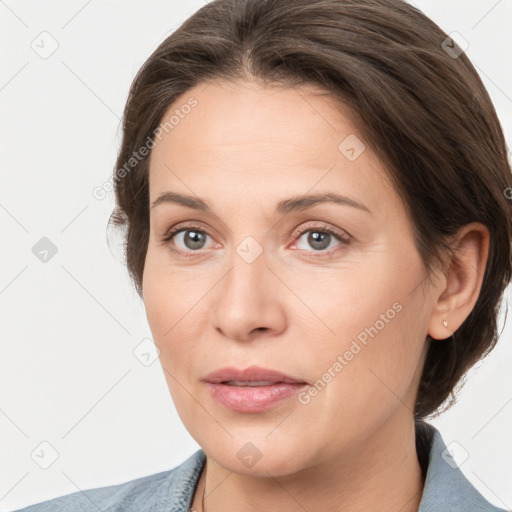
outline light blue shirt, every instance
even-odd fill
[[[206,460],[206,455],[202,450],[198,450],[180,465],[172,469],[119,484],[77,492],[27,507],[14,512],[189,512],[195,491]],[[439,432],[435,427],[421,420],[416,425],[417,447],[420,463],[423,457],[426,473],[425,484],[418,512],[507,512],[490,504],[475,488],[456,465]]]

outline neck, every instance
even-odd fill
[[[370,436],[341,453],[331,454],[330,458],[321,460],[317,465],[302,469],[296,473],[282,477],[256,478],[231,472],[222,467],[212,459],[207,456],[206,466],[199,482],[193,509],[202,512],[217,512],[227,510],[236,510],[240,512],[258,512],[278,509],[282,512],[290,512],[300,510],[330,512],[360,512],[377,509],[381,512],[417,512],[421,498],[424,482],[416,451],[414,423],[412,416],[405,421],[402,416],[399,423],[391,419]],[[204,493],[204,509],[200,505]]]

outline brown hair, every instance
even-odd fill
[[[152,140],[164,113],[177,97],[198,84],[217,79],[251,78],[271,83],[293,86],[304,84],[318,85],[351,108],[359,130],[386,168],[413,221],[415,242],[429,276],[436,262],[442,264],[451,248],[446,240],[466,224],[475,221],[483,223],[490,231],[490,248],[482,288],[474,309],[449,341],[437,341],[427,336],[430,343],[418,391],[415,414],[418,419],[434,413],[453,392],[469,368],[492,349],[498,340],[497,323],[502,295],[511,277],[511,204],[505,191],[512,190],[511,172],[502,128],[490,98],[473,65],[459,46],[422,12],[401,0],[215,0],[202,7],[160,44],[138,72],[132,84],[124,111],[123,136],[114,174],[116,205],[109,222],[125,229],[125,261],[138,294],[142,297],[142,279],[149,235],[149,196],[148,167],[150,154],[137,159],[131,172],[118,173],[135,154]]]

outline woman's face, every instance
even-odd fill
[[[363,449],[377,434],[411,421],[434,295],[427,287],[421,260],[413,242],[412,227],[400,199],[368,144],[350,121],[347,110],[330,98],[312,94],[315,88],[274,88],[250,82],[216,82],[189,90],[170,107],[161,122],[171,121],[157,132],[150,167],[150,236],[143,279],[143,296],[148,320],[171,394],[183,423],[207,455],[232,472],[259,475],[286,475]],[[227,373],[218,377],[219,383],[212,385],[209,373],[226,368],[242,370],[255,366],[283,373],[297,382],[280,385],[284,378],[255,373],[247,379],[262,382],[257,387]],[[167,242],[162,241],[173,226],[177,230]]]

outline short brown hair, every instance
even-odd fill
[[[318,85],[351,108],[361,133],[383,163],[413,222],[415,243],[429,274],[451,249],[446,240],[466,224],[475,221],[483,223],[490,231],[490,248],[482,288],[474,309],[449,341],[437,341],[427,336],[430,343],[416,400],[415,415],[418,419],[434,413],[453,392],[469,368],[492,349],[498,340],[497,324],[502,295],[511,277],[511,203],[505,191],[512,190],[511,170],[502,128],[490,98],[476,70],[455,41],[422,12],[401,0],[215,0],[201,8],[160,44],[138,72],[132,84],[124,111],[122,143],[116,164],[118,171],[147,141],[151,141],[164,113],[177,97],[198,84],[217,79],[249,78],[287,86]],[[115,171],[116,206],[109,220],[117,227],[125,227],[125,254],[127,267],[140,297],[149,235],[149,154],[120,179]]]

